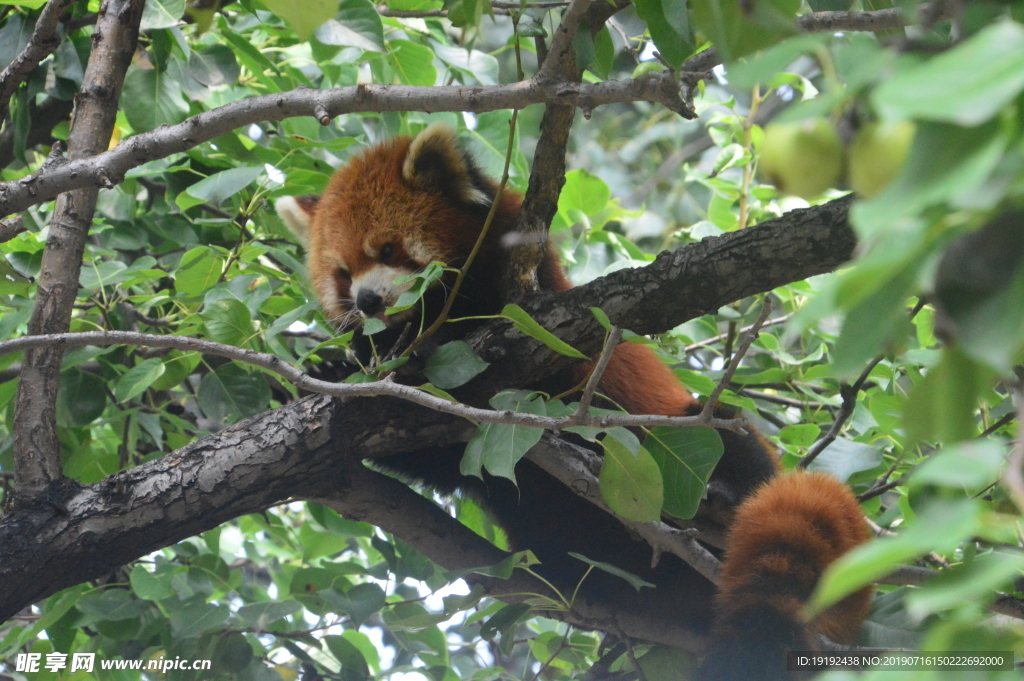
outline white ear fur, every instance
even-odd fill
[[[308,245],[308,240],[311,217],[300,205],[296,198],[292,196],[285,196],[277,199],[274,205],[276,211],[288,227],[303,245]]]
[[[410,184],[419,188],[453,193],[463,201],[487,204],[491,201],[481,190],[474,186],[466,158],[456,139],[455,132],[446,124],[438,122],[430,125],[414,138],[404,161],[402,170],[403,178]]]

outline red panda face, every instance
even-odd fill
[[[330,321],[342,329],[368,318],[380,319],[390,326],[404,323],[417,314],[416,308],[396,315],[383,314],[411,284],[395,284],[395,277],[415,273],[433,261],[459,266],[475,244],[494,189],[467,160],[449,128],[433,124],[414,139],[398,138],[369,149],[335,172],[320,200],[285,197],[277,201],[277,210],[308,247],[308,276]]]

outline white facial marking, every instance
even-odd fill
[[[360,292],[364,290],[368,290],[379,295],[383,299],[385,307],[390,307],[396,302],[399,296],[411,287],[411,283],[396,285],[393,280],[399,276],[411,273],[403,268],[395,268],[378,264],[361,276],[353,278],[351,286],[351,300],[357,300]]]
[[[407,237],[404,241],[404,247],[409,256],[417,263],[421,265],[425,265],[435,261],[443,260],[443,254],[437,253],[425,244],[416,240],[411,237]]]
[[[299,239],[304,244],[308,243],[309,233],[310,215],[302,209],[295,197],[288,196],[278,198],[275,204],[276,211],[288,227]]]
[[[364,251],[367,256],[372,259],[376,260],[379,254],[379,250],[371,247],[369,243],[364,243]]]
[[[474,187],[471,187],[466,190],[465,200],[471,203],[482,204],[480,205],[490,206],[493,200],[482,191]]]

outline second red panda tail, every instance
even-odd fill
[[[722,568],[715,627],[702,678],[706,681],[736,681],[749,679],[786,680],[802,678],[786,670],[786,650],[816,650],[816,634],[822,634],[838,643],[852,643],[869,609],[872,593],[870,586],[850,596],[807,623],[800,615],[825,569],[846,552],[867,540],[870,534],[858,503],[847,485],[824,473],[795,473],[774,478],[740,506],[729,534],[729,542]]]

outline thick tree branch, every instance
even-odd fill
[[[65,497],[38,502],[0,517],[0,620],[58,590],[98,576],[119,565],[236,517],[294,496],[331,498],[341,463],[414,451],[426,441],[439,446],[466,441],[475,430],[467,421],[386,397],[352,400],[335,407],[327,397],[315,397],[269,412],[161,458],[92,485],[69,490]],[[799,211],[752,228],[688,246],[644,268],[619,272],[558,296],[526,302],[537,320],[579,348],[596,355],[605,334],[587,324],[589,305],[602,306],[616,322],[643,332],[660,332],[735,299],[832,269],[852,255],[853,237],[844,219],[850,199]],[[485,398],[502,388],[528,386],[560,363],[536,347],[516,358],[516,346],[530,346],[532,341],[494,321],[470,339],[484,355],[503,356],[468,386]],[[614,621],[593,613],[588,621],[613,628],[615,621],[625,634],[697,650],[701,643],[677,624],[629,613],[613,613]],[[326,434],[328,421],[336,438]]]
[[[110,151],[87,160],[72,160],[62,166],[14,181],[0,183],[0,217],[54,198],[59,192],[88,187],[112,187],[123,179],[126,172],[147,162],[189,149],[238,128],[262,121],[277,121],[296,116],[314,116],[323,111],[331,118],[347,113],[367,111],[460,111],[481,112],[510,108],[522,108],[534,103],[555,102],[590,109],[604,104],[637,101],[653,101],[681,113],[685,110],[677,82],[667,74],[646,74],[636,79],[590,84],[556,82],[543,84],[533,80],[498,86],[468,87],[459,86],[431,87],[388,85],[363,85],[325,90],[300,89],[241,100],[195,116],[178,125],[165,127],[129,138]]]
[[[49,0],[40,15],[29,43],[19,55],[0,74],[0,122],[6,118],[10,99],[21,83],[25,81],[38,64],[56,49],[62,41],[56,28],[61,16],[74,0]]]
[[[69,137],[69,162],[85,160],[107,148],[114,126],[124,77],[135,49],[145,0],[105,0],[101,5],[90,57],[76,101],[76,113]],[[37,494],[62,475],[56,427],[55,407],[63,352],[57,348],[39,348],[26,351],[20,377],[12,429],[16,484],[19,495]],[[33,313],[27,326],[31,335],[67,332],[77,292],[83,252],[95,208],[98,189],[90,187],[60,195],[55,207],[42,260]]]
[[[854,197],[850,195],[822,205],[797,210],[747,229],[707,239],[671,252],[663,252],[648,267],[622,270],[557,296],[541,295],[525,300],[522,306],[548,329],[590,357],[600,352],[604,330],[588,309],[598,305],[616,326],[643,334],[658,334],[701,315],[715,312],[723,305],[834,269],[852,257],[856,239],[845,218]],[[510,324],[501,319],[471,334],[466,340],[491,366],[467,388],[490,384],[494,376],[507,376],[519,386],[531,385],[571,364],[572,359],[556,355],[540,343],[524,337]]]
[[[507,301],[519,301],[525,294],[537,291],[536,270],[545,255],[548,228],[557,210],[557,201],[565,181],[565,159],[569,135],[576,110],[574,106],[551,102],[546,105],[540,128],[540,133],[534,156],[529,183],[513,233],[518,237],[517,242],[510,245],[503,280],[503,287]],[[558,81],[579,82],[580,74],[577,68],[573,39],[591,5],[591,0],[574,0],[564,13],[549,50],[535,77],[540,82]]]
[[[796,26],[805,33],[850,31],[880,32],[908,26],[913,24],[898,7],[880,10],[864,11],[827,11],[813,13],[797,17]],[[688,59],[682,66],[681,70],[701,73],[707,71],[721,63],[721,58],[714,48],[709,48]],[[947,17],[949,11],[945,3],[931,3],[921,7],[921,16],[929,22],[937,21]]]

